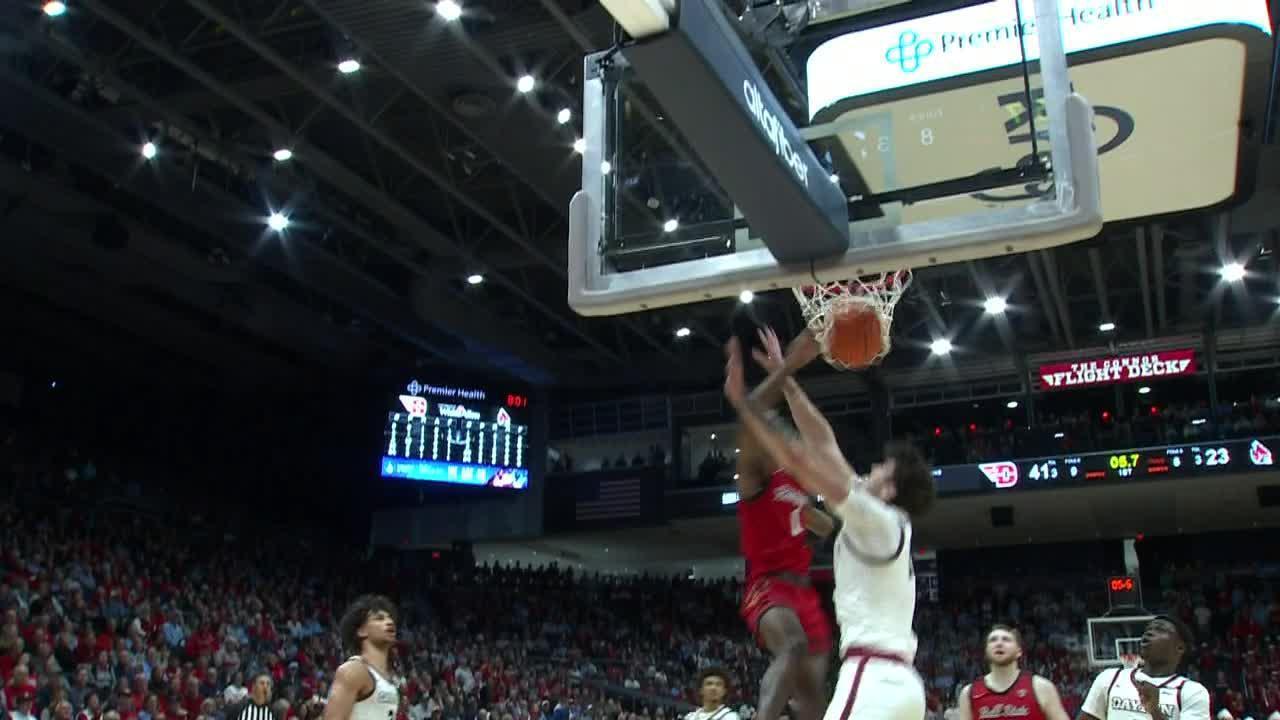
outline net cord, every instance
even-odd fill
[[[792,289],[810,331],[818,342],[824,358],[831,366],[845,370],[860,368],[830,354],[830,336],[838,318],[849,312],[874,312],[878,316],[881,335],[880,351],[867,364],[872,365],[883,359],[891,351],[891,330],[894,308],[910,285],[912,277],[910,269],[879,274],[878,279],[866,281],[860,278],[798,287]]]

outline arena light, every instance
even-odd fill
[[[675,332],[675,336],[678,338],[685,338],[691,335],[691,330],[687,327],[679,327]]]
[[[1016,400],[1011,400],[1006,403],[1006,407],[1009,409],[1015,409],[1019,406],[1019,402]]]
[[[525,94],[532,92],[536,84],[535,78],[531,75],[525,74],[517,80],[516,88],[520,93]]]
[[[1143,395],[1149,394],[1151,392],[1151,388],[1148,386],[1142,386],[1137,389],[1138,394]]]
[[[1063,432],[1058,432],[1054,433],[1054,439],[1061,439],[1065,438],[1065,433]]]
[[[610,174],[612,170],[612,164],[608,161],[602,161],[600,167],[602,175],[606,175]]]
[[[633,38],[642,38],[666,31],[671,25],[671,10],[674,4],[665,0],[601,0],[601,3],[618,24]]]
[[[573,148],[576,153],[580,154],[584,154],[586,149],[586,143],[585,139],[581,138],[576,138],[573,144]]]
[[[484,283],[484,276],[478,273],[469,275],[466,279],[468,284],[473,285],[478,285]]]
[[[740,292],[739,297],[739,301],[744,304],[750,304],[754,299],[754,292],[748,289]]]
[[[1101,332],[1113,332],[1116,328],[1116,324],[1113,322],[1103,322],[1098,325],[1098,330]]]
[[[839,184],[840,178],[837,173],[833,173],[829,175],[829,180],[833,183]]]
[[[1219,272],[1223,281],[1230,283],[1239,282],[1245,278],[1246,272],[1244,265],[1238,262],[1231,262],[1222,266]]]
[[[456,21],[461,17],[463,10],[460,4],[454,0],[439,0],[435,5],[435,13],[442,19],[449,22]]]
[[[344,58],[336,65],[339,72],[345,75],[353,74],[359,71],[362,67],[360,62],[354,58]]]
[[[940,338],[934,340],[930,345],[931,352],[935,355],[943,356],[948,354],[952,351],[953,347],[952,343],[947,338]]]
[[[51,0],[43,4],[42,9],[45,14],[49,17],[59,17],[66,13],[67,8],[65,4],[57,0]]]
[[[986,299],[983,305],[984,309],[987,314],[996,315],[1002,314],[1008,309],[1008,304],[1005,298],[997,296],[993,296]]]
[[[568,108],[561,108],[557,114],[557,120],[558,124],[563,125],[569,123],[572,118],[572,111]]]
[[[158,151],[157,146],[152,142],[148,141],[141,146],[141,154],[145,159],[150,160],[156,156]]]
[[[663,227],[664,232],[671,233],[676,231],[679,227],[679,220],[672,218],[674,219],[669,219],[664,222]]]
[[[273,158],[279,162],[285,162],[291,159],[294,156],[290,148],[279,148],[273,154]]]
[[[287,216],[279,212],[272,212],[267,220],[267,224],[270,229],[276,232],[282,232],[289,226],[289,220]]]

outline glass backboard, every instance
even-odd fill
[[[1139,616],[1113,616],[1089,618],[1087,622],[1088,657],[1090,666],[1095,668],[1120,666],[1133,667],[1140,648],[1140,641],[1147,624],[1155,617],[1151,615]]]
[[[1212,3],[1099,3],[1088,0],[998,0],[868,27],[855,16],[811,25],[790,50],[800,81],[790,92],[778,73],[767,76],[829,177],[848,199],[850,239],[848,252],[803,263],[779,264],[695,143],[664,109],[663,98],[627,60],[627,49],[590,56],[585,63],[583,188],[571,205],[569,303],[582,314],[613,314],[789,286],[1042,248],[1092,236],[1106,220],[1130,219],[1218,204],[1239,192],[1242,107],[1250,63],[1264,55],[1269,26],[1265,0],[1228,0]],[[1098,182],[1099,163],[1107,194],[1103,204]],[[1169,92],[1177,86],[1196,87],[1196,92]]]

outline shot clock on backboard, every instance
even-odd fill
[[[687,116],[663,109],[664,88],[645,72],[644,43],[590,56],[585,60],[583,186],[570,209],[570,304],[583,314],[610,314],[803,284],[816,273],[822,281],[1052,246],[1096,234],[1102,220],[1124,220],[1212,206],[1232,199],[1241,191],[1241,119],[1255,110],[1245,105],[1246,87],[1266,79],[1270,26],[1266,0],[1163,2],[1152,0],[994,0],[924,15],[910,2],[872,15],[838,12],[816,16],[789,49],[800,80],[789,84],[770,73],[768,86],[740,100],[706,98],[704,114],[730,113],[737,102],[755,119],[790,116],[819,164],[810,165],[791,147],[775,174],[758,173],[759,182],[837,185],[848,201],[849,248],[843,255],[779,265],[776,238],[762,237],[759,207],[741,207],[703,141],[686,138]],[[1092,229],[1057,232],[1034,223],[1088,206],[1090,191],[1100,203]],[[775,123],[765,123],[760,136],[783,146]]]

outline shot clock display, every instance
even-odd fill
[[[940,494],[949,494],[1043,487],[1057,487],[1097,482],[1148,480],[1166,477],[1186,477],[1274,469],[1275,461],[1273,449],[1280,449],[1280,436],[1134,449],[1117,452],[1091,453],[1012,461],[999,461],[968,465],[941,466],[933,470]]]
[[[485,390],[422,383],[415,379],[406,384],[387,414],[380,465],[382,476],[426,482],[523,490],[528,486],[528,398],[522,394],[507,393],[492,395]]]
[[[1107,586],[1109,601],[1112,609],[1141,607],[1142,603],[1140,582],[1133,576],[1116,576],[1108,579]]]

